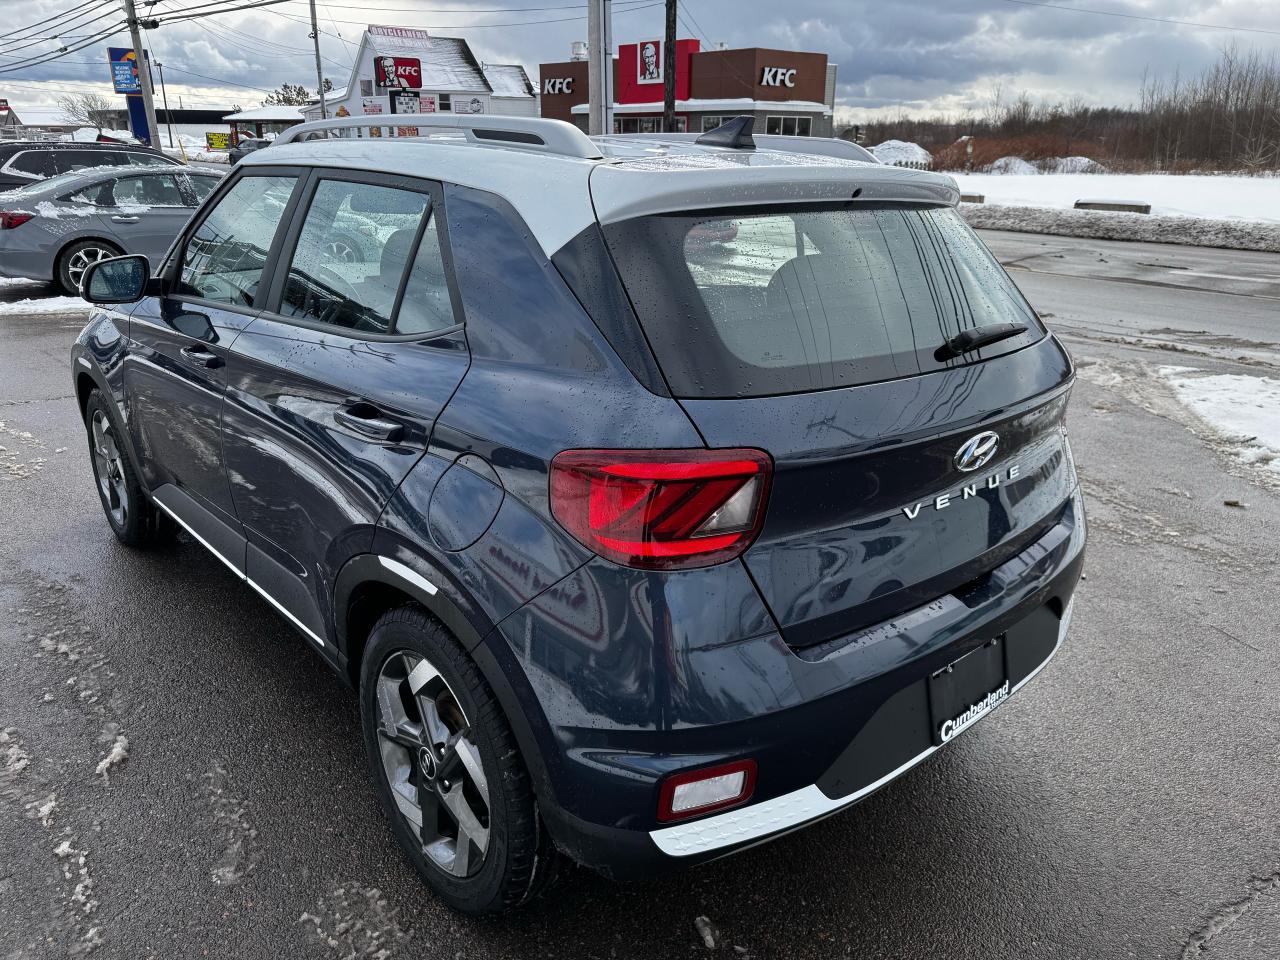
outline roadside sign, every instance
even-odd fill
[[[208,149],[215,150],[226,150],[230,148],[231,144],[231,135],[229,131],[227,132],[206,132],[205,137]]]
[[[388,56],[376,56],[375,61],[375,74],[377,87],[395,89],[419,89],[422,85],[422,72],[420,59],[416,58]]]
[[[393,93],[390,97],[391,113],[396,114],[418,114],[422,112],[420,99],[420,95],[415,91],[400,90]]]
[[[487,114],[489,110],[489,102],[487,96],[454,95],[452,99],[452,111],[456,114]]]
[[[108,48],[108,56],[114,92],[121,94],[140,94],[142,90],[135,50],[128,48]]]

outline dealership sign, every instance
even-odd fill
[[[141,83],[137,66],[137,58],[133,49],[127,48],[108,48],[108,56],[114,91],[119,94],[138,94],[142,92]]]
[[[422,72],[420,59],[407,57],[377,56],[375,60],[375,80],[378,87],[390,89],[419,89],[422,85]]]
[[[764,67],[762,73],[761,86],[785,86],[789,88],[794,88],[797,70],[793,68],[775,67]]]

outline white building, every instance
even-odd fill
[[[522,116],[538,116],[536,91],[522,66],[485,64],[476,59],[465,39],[433,36],[423,29],[372,25],[363,34],[347,86],[330,92],[325,99],[329,116],[393,115],[436,112],[477,113]],[[319,101],[302,108],[306,120],[320,119]]]

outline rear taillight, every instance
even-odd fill
[[[700,815],[743,803],[752,796],[758,767],[754,760],[748,759],[709,768],[673,774],[663,781],[660,789],[657,820],[667,822]]]
[[[29,221],[34,218],[34,214],[23,212],[0,211],[0,230],[15,228]]]
[[[552,513],[568,532],[594,552],[625,566],[661,569],[688,568],[715,564],[738,557],[759,533],[773,464],[768,454],[757,449],[722,449],[718,450],[574,450],[558,453],[551,465],[550,489]]]

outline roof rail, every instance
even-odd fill
[[[310,135],[340,129],[357,129],[410,126],[421,129],[461,130],[470,142],[525,149],[584,159],[602,159],[602,154],[598,146],[577,127],[565,121],[542,118],[484,115],[426,114],[397,114],[391,115],[333,118],[307,122],[288,128],[275,139],[274,146],[311,138]]]
[[[752,139],[757,149],[774,150],[794,153],[834,157],[872,163],[880,163],[873,154],[861,145],[839,138],[753,133]],[[611,142],[646,141],[657,143],[697,143],[708,134],[686,133],[636,133],[632,134],[613,134],[600,139],[606,144]]]

